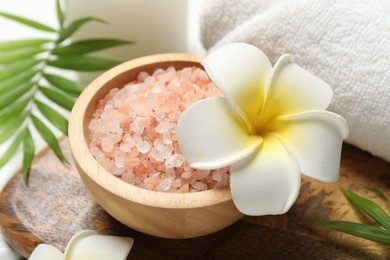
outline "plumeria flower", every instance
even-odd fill
[[[85,230],[78,233],[72,237],[66,247],[64,254],[55,247],[47,244],[39,244],[32,253],[29,258],[29,260],[72,260],[76,259],[93,260],[122,260],[126,259],[133,245],[133,238],[113,236],[100,235],[95,231],[89,230]]]
[[[290,55],[283,55],[273,67],[264,53],[254,46],[243,43],[234,43],[223,46],[207,56],[202,63],[211,79],[223,93],[225,97],[212,97],[196,102],[183,113],[178,123],[177,132],[179,144],[184,156],[192,167],[200,169],[214,169],[231,165],[230,186],[233,201],[239,211],[247,215],[283,214],[288,211],[297,198],[299,192],[302,174],[326,182],[333,182],[338,179],[339,173],[341,148],[343,140],[348,134],[348,123],[339,115],[325,110],[331,102],[333,92],[328,84],[292,62]]]

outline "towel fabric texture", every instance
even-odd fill
[[[343,116],[348,122],[350,129],[350,135],[345,141],[384,159],[390,162],[390,1],[384,0],[363,1],[359,0],[294,0],[215,0],[206,2],[200,11],[200,25],[201,39],[205,48],[210,51],[222,45],[233,42],[246,42],[254,45],[263,50],[273,64],[283,54],[288,53],[292,55],[294,62],[326,81],[334,89],[334,97],[329,109]]]

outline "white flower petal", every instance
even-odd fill
[[[251,135],[245,131],[245,128],[239,114],[234,110],[225,98],[219,97],[214,97],[199,101],[190,106],[182,115],[177,126],[177,135],[180,148],[184,156],[191,166],[200,169],[215,169],[229,165],[251,154],[262,143],[262,137],[255,135]]]
[[[259,49],[252,45],[244,43],[232,43],[221,47],[211,53],[204,59],[202,63],[213,82],[218,86],[225,96],[240,113],[244,114],[245,119],[247,124],[252,124],[251,128],[253,128],[256,116],[262,105],[264,98],[268,78],[272,71],[272,66],[266,55]]]
[[[279,133],[283,141],[291,152],[295,155],[299,164],[302,174],[326,182],[333,182],[338,179],[340,166],[340,157],[343,139],[347,137],[348,133],[348,124],[342,117],[334,113],[327,111],[322,111],[314,110],[288,116],[277,117],[267,124],[267,128],[271,130]]]
[[[294,114],[308,110],[321,110],[326,109],[329,105],[333,96],[333,92],[330,86],[325,82],[319,78],[292,62],[290,55],[283,55],[275,64],[265,103],[257,119],[257,126],[260,127],[275,116]]]
[[[34,250],[28,259],[31,260],[62,260],[64,259],[64,255],[55,247],[47,244],[39,244]]]
[[[237,209],[244,214],[249,215],[259,215],[282,214],[289,210],[289,209],[295,201],[299,193],[301,179],[297,163],[281,142],[273,134],[268,134],[264,136],[263,144],[257,153],[252,156],[238,162],[231,166],[231,177],[230,177],[232,197]]]
[[[67,246],[65,250],[65,260],[80,259],[101,260],[122,259],[126,259],[128,255],[133,244],[133,238],[115,236],[101,235],[97,234],[97,232],[89,230],[85,230],[87,231],[82,231],[72,237]]]

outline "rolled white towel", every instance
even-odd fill
[[[334,97],[329,109],[343,116],[348,121],[350,128],[350,134],[346,141],[358,147],[384,159],[390,162],[390,14],[390,2],[386,0],[363,1],[357,0],[346,1],[340,0],[298,0],[294,1],[286,0],[216,0],[205,3],[201,11],[200,16],[201,38],[205,48],[210,51],[224,44],[234,42],[245,42],[255,45],[264,51],[273,63],[283,54],[288,53],[292,55],[294,62],[315,74],[330,84],[334,91]]]

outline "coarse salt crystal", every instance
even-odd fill
[[[178,188],[182,186],[182,182],[181,179],[175,179],[172,183],[172,185],[171,186],[175,188]]]
[[[157,184],[156,179],[150,178],[145,178],[143,182],[146,189],[153,190],[153,189],[156,185]]]
[[[193,174],[193,177],[197,180],[199,180],[205,178],[210,174],[210,170],[195,170]]]
[[[176,176],[174,168],[166,168],[165,173],[166,178],[175,179]]]
[[[114,163],[111,168],[110,170],[110,174],[111,173],[116,176],[120,176],[125,172],[125,168],[123,167],[119,167]]]
[[[122,177],[122,180],[128,183],[133,184],[135,183],[135,176],[133,172],[131,171],[126,171],[123,175],[122,173],[121,179]]]
[[[171,134],[169,132],[165,132],[163,133],[162,134],[162,139],[164,144],[173,144],[173,139],[172,141]]]
[[[125,166],[126,168],[130,168],[134,167],[138,165],[140,161],[140,159],[136,157],[127,157],[125,162]]]
[[[124,166],[125,161],[125,157],[118,157],[118,156],[114,158],[116,167],[121,168],[125,167]]]
[[[160,177],[161,173],[156,171],[152,171],[149,175],[150,178],[157,179]]]
[[[218,182],[221,182],[222,180],[223,175],[224,171],[224,169],[216,169],[218,170],[214,170],[212,174],[213,181],[214,180]]]
[[[112,141],[110,140],[102,140],[101,146],[103,151],[104,152],[108,153],[112,151],[113,151],[114,147],[114,145]]]
[[[168,122],[164,121],[160,121],[158,125],[155,129],[157,133],[161,133],[161,134],[165,132],[169,131],[172,126],[172,124]]]
[[[114,163],[110,158],[103,157],[99,157],[97,158],[96,158],[98,162],[102,167],[108,171],[110,171]]]
[[[110,90],[106,96],[97,102],[97,108],[88,127],[90,131],[90,150],[92,154],[102,166],[112,174],[135,186],[156,191],[173,192],[192,192],[221,187],[228,185],[229,175],[229,167],[211,171],[205,170],[194,170],[185,160],[178,147],[176,132],[176,125],[182,112],[193,103],[198,100],[209,97],[222,95],[210,80],[205,71],[194,67],[189,67],[179,70],[171,66],[166,69],[158,69],[151,74],[144,72],[139,73],[136,81],[127,84],[121,89],[115,88]]]
[[[173,180],[169,178],[165,178],[167,179],[163,179],[163,181],[157,186],[156,190],[159,191],[166,191],[171,188]]]
[[[146,141],[141,141],[141,142],[136,144],[137,149],[140,153],[144,154],[148,152],[150,150],[150,146],[148,142]]]
[[[90,151],[91,153],[95,158],[101,157],[105,154],[97,147],[91,147]]]
[[[150,76],[148,73],[143,71],[144,72],[140,72],[138,75],[137,80],[140,82],[144,82],[146,79],[147,78]]]
[[[182,178],[187,179],[191,178],[192,176],[192,172],[188,171],[186,171],[182,173],[181,176]]]
[[[122,151],[127,152],[131,152],[131,151],[135,144],[134,142],[124,142],[120,144],[119,149]]]
[[[207,189],[207,185],[204,183],[199,181],[197,182],[196,182],[190,185],[193,187],[193,188],[199,191],[202,191]]]
[[[184,193],[189,192],[190,189],[188,188],[190,187],[188,183],[186,183],[180,187],[177,191],[179,193]]]
[[[174,154],[168,158],[165,162],[165,165],[167,168],[180,167],[182,166],[184,162],[184,158],[183,155],[179,154]]]

